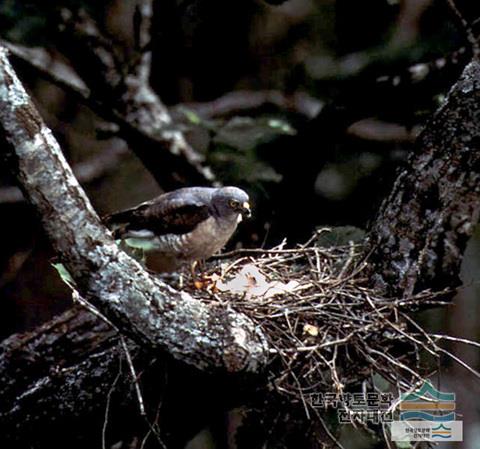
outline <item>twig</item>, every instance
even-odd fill
[[[101,313],[91,304],[83,298],[81,296],[75,288],[70,284],[68,285],[71,289],[72,299],[74,303],[77,303],[83,307],[98,318],[103,321],[113,329],[120,335],[120,331],[106,316]]]
[[[429,336],[435,339],[447,340],[450,341],[462,343],[473,346],[479,348],[480,348],[480,343],[478,342],[463,338],[456,337],[447,335],[435,334],[429,334]]]
[[[135,370],[131,355],[127,345],[124,337],[120,334],[119,336],[129,368],[133,384],[134,384],[138,402],[140,414],[144,418],[146,415],[143,397],[141,391],[138,378]]]
[[[122,374],[122,369],[121,358],[119,358],[119,369],[117,374],[109,390],[107,395],[107,399],[104,416],[104,420],[102,428],[102,449],[107,449],[106,442],[106,433],[108,425],[109,414],[111,399],[111,397]]]
[[[116,326],[101,313],[92,305],[87,301],[81,297],[79,293],[74,289],[72,289],[72,297],[74,301],[78,303],[114,329],[118,334],[130,372],[135,389],[141,417],[146,417],[143,397],[140,388],[139,383],[134,366],[132,358],[124,337]]]
[[[139,54],[139,59],[135,70],[138,76],[144,83],[148,83],[151,71],[151,66],[152,54],[150,46],[151,42],[151,29],[153,17],[153,0],[139,0],[135,7],[134,24],[136,49]]]
[[[92,305],[82,297],[80,295],[76,290],[72,288],[72,299],[93,314],[113,328],[118,334],[121,344],[130,372],[135,389],[141,417],[146,417],[144,402],[135,370],[132,358],[124,337],[120,332],[118,328]],[[107,400],[107,405],[109,405],[110,397],[110,391]],[[104,424],[104,429],[106,429],[106,421]],[[108,414],[108,406],[106,412]]]
[[[314,408],[317,418],[322,426],[322,427],[327,435],[336,446],[340,449],[345,449],[345,448],[335,437],[330,430],[326,424],[320,413],[315,409]]]
[[[142,441],[139,449],[144,449],[150,435],[153,433],[162,449],[167,449],[167,448],[161,437],[158,427],[158,422],[160,415],[161,401],[159,401],[156,411],[155,417],[152,423],[147,419],[147,424],[149,427],[149,429]]]
[[[466,363],[456,356],[454,355],[450,352],[442,348],[438,348],[438,351],[446,355],[456,362],[472,374],[479,379],[480,379],[480,373],[471,367]]]
[[[472,51],[474,58],[479,59],[480,55],[480,43],[478,38],[476,38],[472,27],[467,21],[463,15],[458,8],[456,4],[455,0],[446,0],[456,17],[460,22],[465,33],[468,41],[472,48]]]
[[[230,92],[212,101],[203,103],[186,103],[175,106],[172,110],[172,114],[179,118],[184,115],[188,111],[192,111],[198,115],[203,119],[211,119],[219,117],[227,117],[245,114],[262,108],[268,106],[274,106],[282,110],[291,111],[311,119],[316,116],[321,109],[323,105],[321,101],[309,95],[305,92],[296,92],[290,95],[277,90],[257,91],[242,90]]]
[[[63,88],[107,120],[116,122],[119,126],[119,134],[127,140],[133,150],[164,189],[172,189],[188,181],[197,184],[209,184],[215,182],[215,177],[209,168],[204,165],[204,158],[189,145],[181,132],[172,125],[172,120],[168,110],[151,88],[149,81],[151,50],[144,47],[136,64],[125,73],[125,68],[114,44],[100,32],[96,24],[85,12],[74,14],[66,9],[62,13],[63,21],[62,28],[64,37],[83,53],[84,58],[72,59],[78,74],[67,66],[54,60],[42,49],[31,49],[7,43],[17,58],[37,71],[41,76]],[[140,10],[144,16],[142,20],[142,34],[145,38],[150,13],[149,0],[141,0]],[[155,151],[151,150],[149,146],[154,147]],[[160,169],[168,166],[168,170]]]
[[[186,140],[181,131],[172,126],[172,119],[167,109],[149,83],[150,49],[146,48],[141,49],[140,57],[131,68],[124,61],[121,50],[101,31],[94,20],[86,12],[76,13],[67,10],[63,12],[62,36],[83,54],[84,58],[80,60],[72,59],[72,63],[92,92],[91,97],[96,99],[98,103],[90,105],[97,112],[109,120],[116,121],[120,126],[120,133],[131,143],[131,147],[164,189],[171,189],[187,183],[206,184],[214,182],[214,176],[210,169],[204,165],[204,156],[194,150]],[[147,40],[152,11],[150,0],[140,0],[138,12],[140,16],[139,31],[141,40]],[[162,171],[160,167],[169,167]]]

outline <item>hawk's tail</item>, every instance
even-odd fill
[[[126,210],[103,216],[102,220],[107,227],[111,230],[113,234],[115,239],[121,239],[127,231],[128,225],[130,221],[132,213],[131,210]]]

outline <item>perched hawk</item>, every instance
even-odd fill
[[[107,216],[105,220],[112,230],[116,239],[121,239],[129,246],[145,250],[147,267],[159,272],[176,270],[181,264],[209,258],[223,247],[230,238],[244,215],[250,216],[249,198],[246,192],[236,187],[210,188],[205,187],[193,187],[180,189],[163,194],[152,200],[141,204],[136,207]]]

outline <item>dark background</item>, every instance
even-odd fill
[[[445,0],[371,0],[367,2],[343,0],[289,0],[278,6],[251,0],[162,0],[155,3],[155,19],[152,33],[153,69],[151,82],[194,147],[205,155],[221,182],[242,186],[253,196],[254,218],[243,225],[229,246],[271,246],[285,239],[291,244],[306,240],[314,229],[321,226],[343,226],[368,227],[426,119],[437,108],[460,71],[465,57],[421,82],[415,82],[408,68],[418,63],[447,58],[464,45],[466,40]],[[31,329],[71,305],[70,296],[50,263],[52,255],[33,210],[20,198],[11,196],[13,182],[4,167],[0,167],[0,302],[0,336]],[[53,2],[5,0],[0,3],[0,37],[22,44],[47,47],[55,54],[59,43],[54,24],[60,7],[84,7],[123,50],[127,61],[134,53],[132,16],[134,12],[134,0]],[[43,80],[27,68],[18,66],[19,72],[73,167],[97,155],[126,145],[118,138],[98,139],[98,131],[104,121],[59,88]],[[126,150],[117,165],[83,186],[100,215],[152,198],[163,190],[132,153]],[[478,341],[478,277],[480,258],[478,235],[471,240],[463,268],[464,287],[450,307],[424,314],[422,319],[428,329]],[[446,361],[441,368],[441,389],[457,392],[459,413],[463,413],[465,440],[462,447],[478,448],[480,443],[480,415],[477,403],[479,384],[465,370]],[[212,117],[189,116],[187,111],[235,92],[248,107],[241,110],[235,105]],[[250,93],[274,91],[285,100],[281,107],[271,103],[247,105]],[[480,367],[478,350],[454,344],[450,350],[474,367]],[[477,17],[474,2],[457,2],[466,17]],[[355,447],[369,447],[369,441],[357,440]]]

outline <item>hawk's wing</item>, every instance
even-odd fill
[[[198,224],[207,219],[210,215],[208,205],[200,199],[186,193],[185,191],[183,195],[173,191],[171,194],[167,193],[151,201],[143,203],[137,207],[116,213],[106,217],[105,220],[107,224],[114,227],[116,237],[121,237],[130,231],[149,231],[158,236],[169,234],[184,234],[193,230]]]

